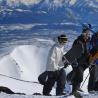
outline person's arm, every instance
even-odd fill
[[[52,67],[53,65],[55,69],[57,65],[56,64],[57,52],[57,50],[55,46],[50,50],[50,55],[49,59],[50,57],[50,63]]]

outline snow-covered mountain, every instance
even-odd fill
[[[98,13],[98,0],[1,0],[0,3],[1,7],[0,8],[0,22],[3,23],[33,23],[64,23],[68,22],[79,23],[85,23],[83,22],[91,23],[95,25],[97,25],[98,23],[97,24],[98,17],[97,19]]]

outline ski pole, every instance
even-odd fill
[[[80,88],[82,88],[85,82],[90,74],[89,72],[85,79],[83,83]]]
[[[89,72],[85,79],[80,88],[82,88],[85,82],[90,74],[91,70],[92,72],[93,67],[89,70]],[[93,65],[95,64],[91,65],[87,68],[90,68],[92,66],[95,66]]]

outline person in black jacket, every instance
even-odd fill
[[[73,76],[72,81],[72,93],[77,92],[75,91],[80,90],[81,92],[80,85],[83,80],[83,74],[85,69],[88,68],[89,64],[89,58],[88,60],[89,55],[90,45],[90,33],[88,28],[84,28],[86,29],[83,29],[82,34],[79,36],[78,37],[74,42],[72,47],[78,44],[79,42],[82,46],[82,49],[81,56],[72,63],[73,70],[72,73]]]
[[[97,90],[98,92],[98,87],[96,90],[97,85],[98,85],[98,83],[96,81],[96,76],[95,78],[96,71],[96,67],[98,66],[91,66],[89,69],[90,75],[88,83],[88,91],[91,92],[95,90],[96,91]],[[90,51],[91,56],[92,54],[92,58],[98,51],[98,30],[97,32],[93,34],[90,42],[91,42],[91,45],[92,49]],[[95,59],[94,65],[98,65],[98,58],[96,61]],[[96,86],[96,82],[97,84]]]

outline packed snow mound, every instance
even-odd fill
[[[49,47],[40,47],[34,46],[23,45],[25,46],[21,46],[17,48],[11,53],[11,57],[17,62],[20,68],[21,72],[21,76],[20,78],[25,80],[36,81],[37,81],[38,76],[41,72],[45,71],[46,66],[46,62],[49,49]],[[47,52],[46,49],[46,48],[47,48]]]
[[[7,75],[18,78],[20,77],[20,72],[19,68],[16,64],[16,63],[11,57],[7,55],[7,56],[0,60],[0,74]]]
[[[38,83],[38,78],[39,74],[41,74],[44,70],[45,72],[46,66],[47,56],[49,51],[52,44],[54,44],[54,42],[49,40],[41,39],[33,39],[36,40],[32,45],[21,45],[16,47],[12,52],[7,55],[6,55],[0,59],[0,86],[4,86],[9,88],[13,91],[17,93],[17,92],[22,93],[28,94],[31,95],[37,92],[37,93],[41,93],[42,95],[42,90],[43,86]],[[5,97],[1,97],[0,95],[0,98],[6,98],[6,94],[5,96],[4,94]],[[52,94],[54,94],[54,90],[53,88]],[[16,97],[17,98],[24,98],[23,97],[18,97],[20,96]]]
[[[32,45],[21,45],[17,47],[8,55],[3,57],[0,61],[0,74],[1,74],[13,77],[15,78],[24,80],[37,82],[38,80],[39,73],[40,75],[44,70],[45,72],[46,66],[47,57],[50,47],[52,46],[48,43],[48,39],[47,41],[44,41],[48,44],[48,45],[46,45],[46,47],[44,42],[44,45],[41,44],[41,41],[43,42],[44,40],[40,39],[38,39],[38,42],[40,42],[40,43],[37,43]]]

